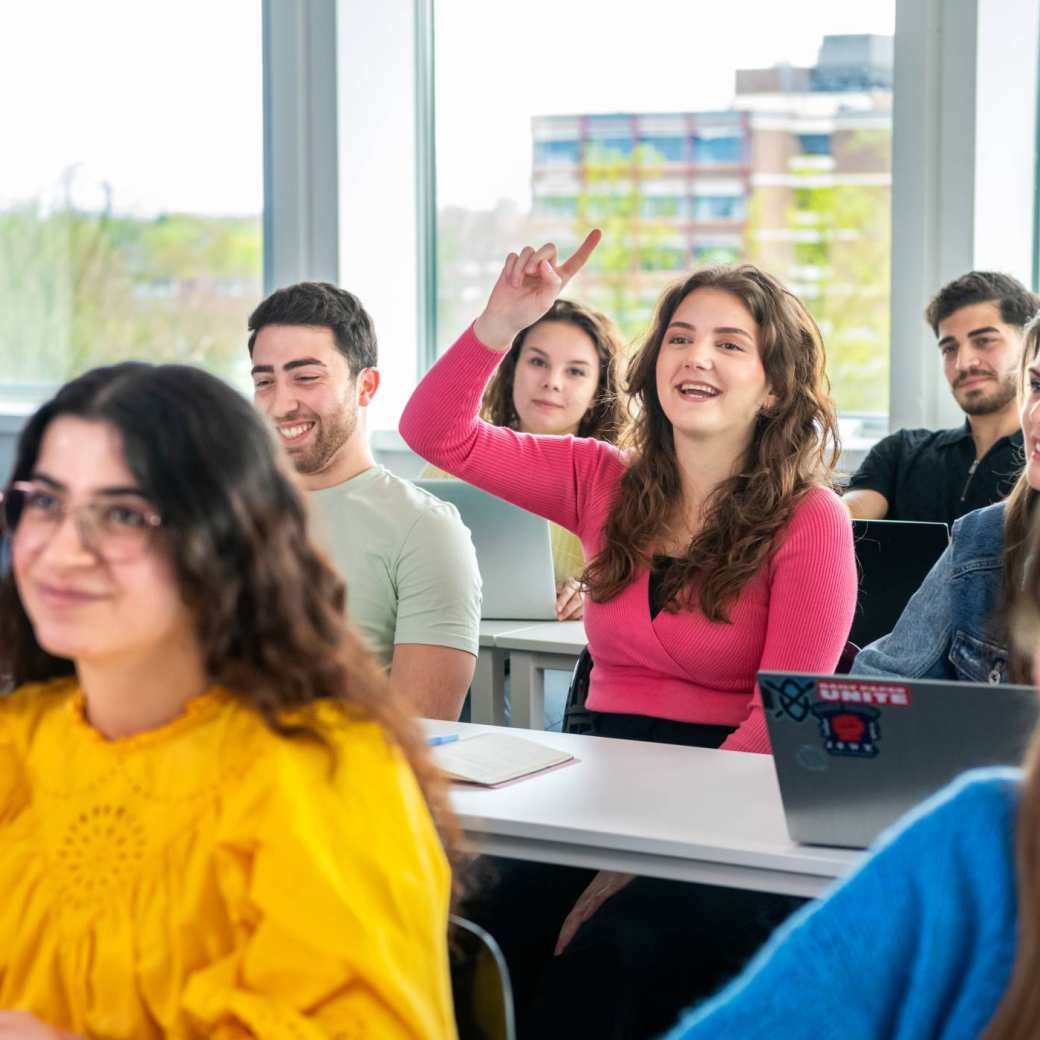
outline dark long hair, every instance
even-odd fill
[[[330,746],[306,709],[319,700],[335,701],[348,716],[375,720],[411,763],[443,835],[456,838],[444,796],[416,729],[394,697],[382,671],[345,620],[344,582],[310,541],[306,505],[271,430],[246,400],[218,379],[198,369],[182,366],[127,363],[93,370],[67,384],[32,416],[19,440],[12,480],[30,480],[45,432],[53,420],[63,415],[107,423],[121,434],[125,460],[141,490],[161,515],[160,546],[171,560],[183,600],[194,616],[195,630],[209,678],[255,709],[273,731],[287,738],[315,739]],[[0,579],[0,674],[11,687],[73,674],[74,662],[49,655],[37,641],[10,572]]]
[[[608,317],[598,311],[576,302],[558,298],[544,316],[518,334],[497,369],[484,394],[480,416],[495,426],[518,428],[519,419],[513,401],[515,372],[524,343],[530,332],[545,322],[557,322],[572,325],[587,334],[593,342],[599,362],[599,378],[592,402],[581,421],[576,435],[616,444],[626,431],[627,415],[623,396],[620,391],[620,373],[624,344],[620,331]]]
[[[701,287],[729,292],[743,303],[759,327],[758,345],[768,386],[777,399],[774,407],[757,417],[749,450],[738,472],[717,487],[706,507],[703,529],[690,544],[681,563],[669,571],[664,588],[668,610],[688,609],[695,587],[701,610],[711,621],[727,621],[727,609],[770,556],[777,536],[790,520],[800,496],[813,487],[828,482],[839,453],[837,421],[825,369],[825,350],[818,328],[802,303],[775,279],[751,265],[708,267],[671,286],[660,299],[651,330],[629,365],[627,387],[636,416],[632,430],[633,457],[605,525],[605,548],[588,567],[584,578],[593,601],[604,602],[621,592],[648,561],[657,540],[665,533],[683,499],[672,426],[657,398],[656,367],[664,336],[681,301]]]

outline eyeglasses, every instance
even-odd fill
[[[125,562],[144,553],[151,544],[155,532],[163,522],[158,514],[138,504],[119,499],[90,501],[71,508],[57,493],[30,482],[13,482],[0,496],[5,526],[19,544],[29,549],[38,548],[53,538],[68,516],[73,519],[82,543],[87,549],[108,562]]]

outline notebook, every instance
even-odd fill
[[[574,760],[574,755],[523,738],[504,733],[484,733],[432,748],[431,753],[435,763],[449,778],[457,781],[492,787]]]

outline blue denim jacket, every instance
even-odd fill
[[[1007,640],[1003,621],[993,617],[1003,590],[1003,532],[1004,506],[1002,502],[968,513],[954,523],[951,542],[908,603],[893,631],[860,651],[853,665],[852,674],[948,679],[957,681],[1007,683]]]

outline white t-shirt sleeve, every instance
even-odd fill
[[[481,609],[481,580],[471,536],[453,505],[441,503],[425,510],[414,523],[403,542],[396,569],[397,613],[394,644],[415,644],[444,646],[477,655],[479,648],[479,628]]]

